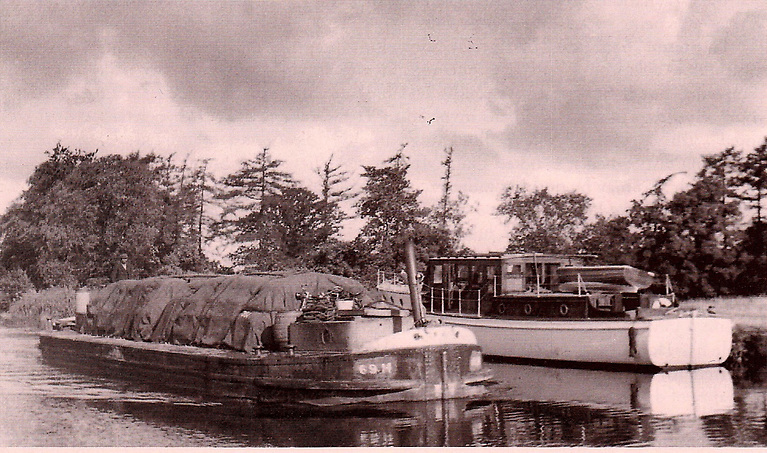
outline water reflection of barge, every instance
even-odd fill
[[[719,365],[728,358],[732,341],[732,321],[696,311],[682,311],[677,307],[669,285],[665,284],[665,293],[655,294],[648,290],[657,283],[653,274],[628,266],[585,266],[582,258],[578,256],[527,253],[523,254],[496,254],[433,258],[429,260],[423,287],[427,317],[440,320],[443,324],[465,327],[473,331],[485,355],[527,360],[667,368],[677,368]],[[378,287],[390,302],[407,306],[406,285],[381,277]]]
[[[128,377],[162,383],[186,391],[257,400],[324,405],[429,400],[472,397],[484,392],[483,382],[490,376],[483,366],[481,352],[471,331],[450,326],[417,327],[407,312],[364,306],[364,299],[334,299],[329,307],[320,295],[335,292],[360,296],[364,290],[358,282],[340,277],[313,273],[282,277],[268,276],[228,276],[181,278],[158,278],[114,283],[97,292],[80,320],[78,331],[41,332],[39,346],[48,361],[89,369],[109,369]]]
[[[283,406],[266,406],[262,404],[249,404],[245,401],[197,404],[193,401],[180,404],[171,404],[161,401],[138,400],[127,402],[104,400],[88,402],[100,410],[127,414],[156,426],[178,427],[214,439],[213,443],[253,447],[313,447],[317,448],[368,447],[458,447],[474,445],[482,442],[483,429],[489,423],[493,423],[493,407],[490,403],[456,399],[451,400],[393,403],[355,408],[340,407],[303,410],[287,409]]]

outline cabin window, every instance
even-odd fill
[[[525,290],[525,281],[523,273],[523,264],[506,264],[506,273],[503,277],[502,284],[502,292],[520,292]]]
[[[560,264],[558,263],[547,263],[545,271],[546,273],[546,287],[552,288],[559,283],[558,278],[556,271]]]
[[[443,283],[443,268],[441,264],[439,265],[435,265],[433,268],[433,281],[431,281],[435,284],[439,284]]]
[[[471,279],[473,284],[478,285],[483,285],[485,276],[485,271],[484,266],[476,265],[471,265]]]
[[[462,264],[457,266],[457,279],[460,280],[468,280],[469,274],[469,269],[467,265]]]
[[[545,284],[544,279],[543,270],[543,266],[542,262],[537,264],[529,264],[525,270],[526,272],[525,280],[528,287],[536,288],[540,285]]]

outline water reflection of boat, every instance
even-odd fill
[[[496,379],[503,383],[493,390],[495,395],[502,394],[504,398],[527,401],[574,403],[603,408],[640,411],[655,416],[671,417],[688,415],[700,417],[728,412],[734,408],[734,394],[733,383],[730,373],[722,367],[713,367],[690,370],[677,370],[652,374],[544,367],[523,365],[495,364],[493,368]]]
[[[476,443],[483,422],[491,418],[493,407],[487,403],[454,399],[449,400],[407,403],[392,403],[353,408],[315,409],[287,409],[283,406],[269,406],[228,401],[224,404],[203,403],[169,404],[165,402],[135,400],[126,402],[110,400],[99,400],[88,403],[102,410],[128,414],[132,417],[156,426],[178,428],[210,438],[212,444],[222,446],[275,447],[383,447],[401,446],[408,447],[451,447],[472,445]]]
[[[570,403],[553,403],[518,400],[493,402],[495,417],[491,425],[496,427],[499,445],[530,447],[572,447],[639,446],[652,444],[654,434],[651,422],[651,416],[628,411],[618,411]]]

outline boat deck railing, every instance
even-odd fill
[[[481,289],[473,290],[466,290],[461,288],[457,288],[451,291],[444,288],[435,288],[431,286],[427,287],[429,296],[428,307],[430,313],[437,314],[446,314],[446,313],[482,317],[482,295],[483,291]]]
[[[381,285],[383,283],[395,285],[407,285],[407,277],[402,273],[390,272],[379,270],[377,272],[377,285]]]
[[[454,288],[435,287],[424,285],[424,293],[428,293],[428,301],[427,308],[431,314],[456,314],[468,316],[482,317],[483,309],[483,303],[487,313],[488,304],[492,304],[494,298],[499,296],[498,277],[493,277],[492,281],[488,281],[478,289],[466,289],[458,284]],[[532,297],[537,297],[551,293],[551,289],[542,285],[537,285],[525,291],[516,293]]]
[[[458,287],[451,290],[444,288],[437,288],[424,284],[419,281],[419,287],[422,291],[421,294],[428,294],[428,302],[423,304],[426,305],[429,312],[435,314],[442,314],[449,313],[480,317],[481,313],[483,298],[482,297],[483,289],[476,289],[468,290]],[[381,287],[382,284],[394,286],[401,286],[403,294],[409,291],[406,276],[400,275],[394,272],[387,272],[379,270],[377,273],[377,287]],[[494,280],[493,285],[494,290],[496,286]]]

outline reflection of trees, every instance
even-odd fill
[[[504,401],[495,403],[498,418],[505,445],[510,446],[587,446],[592,447],[626,445],[647,445],[652,439],[652,429],[650,423],[650,417],[629,412],[590,408],[584,406],[556,403],[525,401]]]
[[[763,389],[741,389],[737,390],[734,400],[734,410],[732,415],[720,415],[704,417],[702,421],[703,430],[714,446],[762,446],[767,445],[767,395]]]

